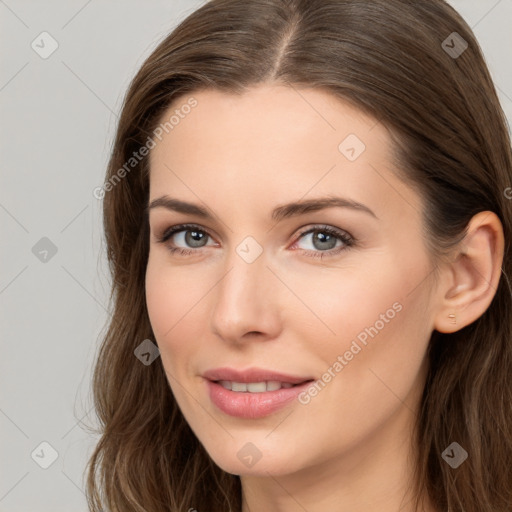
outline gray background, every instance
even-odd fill
[[[1,243],[0,290],[2,341],[0,361],[0,512],[66,512],[87,510],[84,494],[84,469],[96,439],[82,429],[81,420],[94,425],[90,394],[91,368],[107,316],[106,305],[110,286],[102,239],[101,202],[91,192],[102,183],[122,98],[133,75],[158,42],[180,21],[204,2],[197,0],[109,1],[89,0],[30,1],[0,0],[1,63],[0,68],[1,169],[0,196]],[[454,0],[450,1],[473,28],[485,54],[508,119],[512,124],[512,0]],[[51,41],[37,37],[46,30],[58,44],[57,50],[45,60],[30,45],[38,43],[40,52],[49,50]],[[49,443],[59,455],[46,470],[39,465],[51,462],[52,450],[41,442]]]

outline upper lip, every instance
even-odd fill
[[[203,377],[209,380],[214,381],[224,380],[227,381],[243,383],[251,383],[267,381],[276,381],[284,383],[298,384],[313,379],[312,377],[303,377],[290,375],[268,369],[256,368],[251,368],[244,370],[239,370],[232,368],[225,367],[223,368],[216,368],[208,370],[203,373]]]

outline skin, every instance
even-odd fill
[[[413,511],[408,485],[414,462],[413,423],[426,373],[425,354],[432,331],[453,332],[477,319],[489,306],[498,282],[503,249],[503,234],[499,220],[492,212],[483,212],[472,219],[468,235],[435,280],[421,227],[422,198],[393,174],[389,134],[384,126],[326,92],[265,83],[238,96],[207,89],[193,94],[199,104],[156,144],[150,155],[150,201],[165,195],[204,206],[214,215],[214,221],[157,207],[150,210],[150,249],[146,277],[147,308],[168,381],[183,415],[216,464],[224,470],[241,476],[245,512],[291,511],[388,512]],[[210,402],[202,372],[222,365],[244,369],[255,366],[318,379],[350,348],[352,341],[398,302],[402,308],[305,406],[297,401],[262,419],[231,418]],[[361,202],[373,211],[376,217],[360,211],[334,207],[275,222],[270,219],[272,208],[292,201],[322,197],[332,194]],[[352,246],[322,259],[306,255],[329,251],[302,232],[321,224],[344,230],[357,240]],[[182,231],[165,243],[156,241],[169,227],[185,222],[197,224],[210,236],[203,247],[188,245]],[[350,134],[355,134],[367,147],[355,161],[349,161],[337,147]],[[253,263],[247,263],[235,250],[248,235],[254,238],[264,251]],[[255,444],[262,458],[249,469],[236,455],[247,442]],[[192,255],[170,254],[171,245],[195,251]],[[184,97],[170,107],[169,114],[187,101]],[[425,499],[424,511],[439,512]],[[456,314],[456,325],[447,315]]]

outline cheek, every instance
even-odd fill
[[[370,393],[378,380],[376,374],[403,389],[414,380],[414,373],[419,371],[427,346],[430,333],[428,321],[428,295],[426,286],[415,286],[423,281],[428,274],[428,263],[419,253],[417,258],[410,258],[409,265],[397,265],[395,257],[381,254],[376,265],[376,258],[366,264],[359,259],[353,266],[321,272],[303,274],[299,280],[296,276],[294,290],[314,315],[304,312],[311,320],[307,322],[294,322],[291,316],[286,324],[298,326],[293,338],[300,341],[304,350],[320,363],[316,366],[327,371],[342,357],[341,367],[337,365],[339,380],[348,379],[345,383],[356,394],[365,394],[364,389]]]
[[[286,282],[294,283],[293,291],[302,304],[291,296],[290,302],[297,302],[297,306],[292,309],[285,321],[289,327],[298,326],[294,337],[298,341],[305,338],[306,332],[311,347],[320,354],[330,355],[342,353],[349,348],[351,340],[361,333],[361,337],[364,341],[364,330],[377,323],[382,330],[382,322],[387,320],[394,321],[398,317],[397,310],[408,292],[406,276],[401,275],[391,261],[386,265],[375,266],[371,261],[366,265],[361,257],[357,262],[347,264],[342,268],[319,269],[314,267],[293,275],[291,271],[285,278]],[[291,308],[282,308],[284,316]]]
[[[345,275],[339,290],[325,289],[325,293],[331,297],[331,303],[325,310],[324,321],[337,333],[330,343],[320,342],[311,335],[314,356],[319,356],[325,372],[320,378],[318,400],[314,396],[304,396],[304,402],[310,402],[312,415],[322,415],[325,403],[344,405],[339,413],[349,425],[359,424],[362,429],[370,429],[399,406],[402,400],[414,407],[413,398],[422,377],[421,373],[430,334],[428,319],[428,294],[426,288],[419,286],[411,293],[415,283],[420,283],[425,277],[425,270],[421,265],[407,269],[390,263],[389,267],[363,275]]]
[[[190,398],[184,390],[184,386],[192,374],[192,365],[204,335],[204,327],[197,319],[206,318],[207,312],[203,310],[205,301],[201,301],[209,287],[205,287],[198,273],[183,272],[183,268],[171,267],[162,255],[151,256],[151,252],[146,270],[145,289],[148,314],[156,342],[159,348],[162,363],[169,385],[183,412],[186,416],[189,411],[193,409],[193,403],[189,403]]]
[[[154,334],[159,342],[163,339],[164,335],[170,330],[175,322],[174,317],[178,303],[175,284],[150,255],[147,267],[145,284],[146,300],[148,313]]]
[[[178,337],[176,332],[192,327],[193,323],[188,320],[196,313],[196,309],[201,307],[201,299],[208,289],[200,272],[189,273],[178,267],[173,267],[165,260],[165,256],[157,253],[153,256],[150,251],[146,272],[145,287],[147,308],[154,334],[159,342],[167,342]]]
[[[190,371],[190,362],[204,335],[200,322],[191,320],[197,319],[199,314],[201,318],[206,318],[206,312],[201,310],[205,303],[201,299],[208,288],[201,284],[201,279],[197,273],[193,276],[179,268],[172,268],[168,263],[159,261],[160,257],[152,259],[150,255],[146,272],[146,301],[148,314],[157,345],[158,345],[163,366],[168,376],[170,386],[175,394],[181,394],[175,387],[172,377],[176,377],[180,383]]]

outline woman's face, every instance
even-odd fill
[[[197,103],[184,97],[175,102],[164,118],[177,117],[151,151],[150,203],[164,196],[205,210],[209,216],[154,205],[150,210],[150,250],[146,278],[147,308],[168,381],[185,419],[216,463],[229,473],[251,475],[283,475],[341,460],[357,462],[362,457],[390,457],[408,437],[425,377],[425,353],[433,327],[433,275],[422,232],[420,196],[394,176],[391,164],[389,134],[383,126],[330,94],[316,90],[264,85],[237,96],[207,89],[192,95]],[[284,207],[288,204],[318,201],[333,197],[348,202],[321,208]],[[171,235],[166,242],[157,242],[171,227],[186,223],[194,225]],[[213,373],[220,368],[241,372],[237,375]],[[290,379],[296,376],[297,386],[282,385]],[[243,392],[245,382],[258,383]]]

